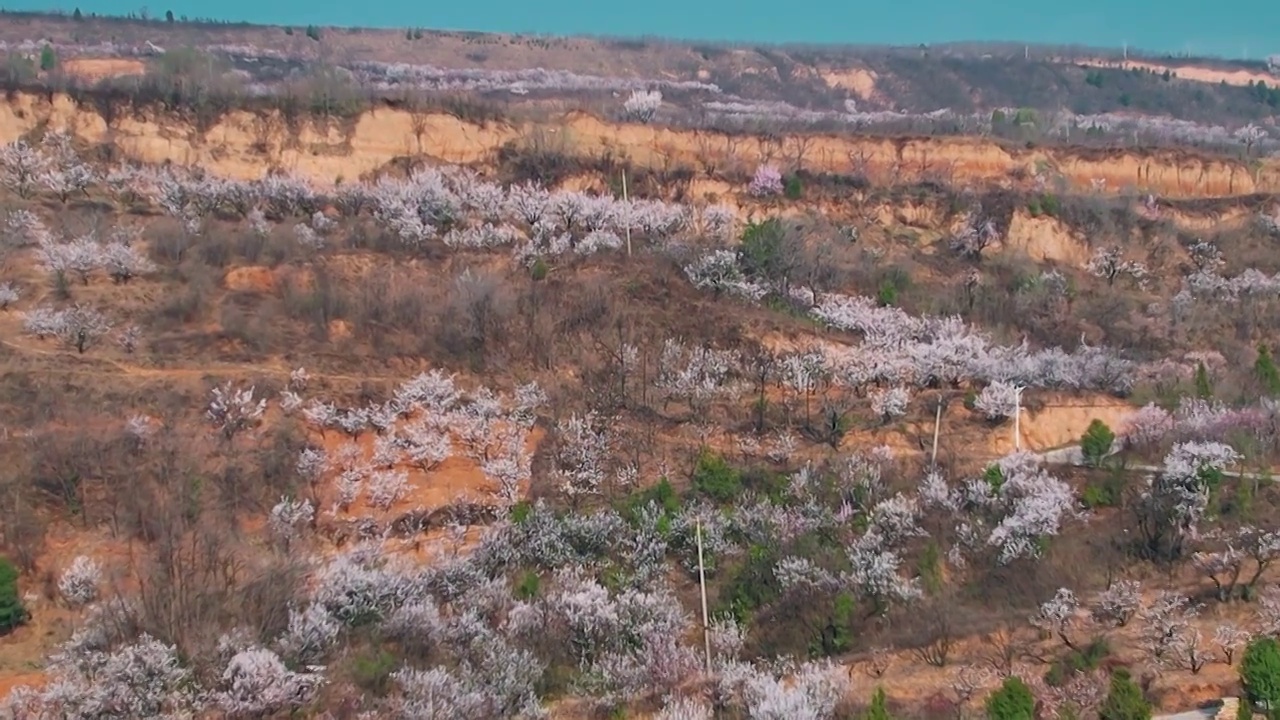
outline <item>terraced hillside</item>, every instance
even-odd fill
[[[893,135],[885,126],[696,127],[675,121],[681,91],[626,87],[615,97],[524,96],[494,115],[477,88],[396,100],[381,95],[336,113],[283,91],[227,106],[153,94],[165,56],[145,58],[141,78],[38,89],[52,74],[19,82],[0,108],[4,256],[0,275],[0,683],[0,717],[860,717],[876,701],[901,718],[979,713],[999,687],[1025,685],[1043,717],[1096,716],[1125,668],[1139,698],[1169,712],[1239,691],[1242,648],[1277,631],[1275,465],[1280,447],[1273,321],[1280,296],[1280,179],[1264,119],[1239,147],[1139,146],[1069,133],[1046,145],[1008,134]]]

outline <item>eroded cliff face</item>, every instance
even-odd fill
[[[307,121],[292,126],[278,113],[231,112],[204,130],[182,117],[154,112],[120,112],[108,120],[96,107],[77,103],[69,97],[17,94],[0,106],[0,141],[8,142],[40,128],[65,129],[89,144],[111,143],[126,157],[145,162],[199,165],[222,176],[249,179],[275,169],[286,170],[320,184],[354,179],[382,168],[396,158],[424,156],[452,163],[485,165],[495,161],[500,148],[511,143],[586,157],[609,153],[655,169],[686,166],[705,176],[726,169],[751,170],[760,162],[832,173],[862,172],[876,182],[904,182],[927,179],[978,185],[1027,183],[1035,174],[1078,190],[1091,190],[1102,179],[1107,191],[1138,190],[1172,198],[1212,197],[1280,191],[1280,162],[1273,160],[1251,163],[1175,150],[1109,151],[1066,148],[1011,149],[980,138],[884,138],[831,135],[784,136],[780,138],[730,137],[719,133],[611,123],[576,112],[543,122],[474,124],[449,115],[390,108],[372,109],[348,125]]]

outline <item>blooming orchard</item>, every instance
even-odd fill
[[[117,195],[152,204],[181,224],[184,243],[222,223],[239,223],[253,243],[280,236],[308,263],[336,251],[352,218],[416,261],[444,252],[503,253],[533,269],[625,246],[683,252],[685,277],[700,291],[754,302],[781,299],[834,332],[790,350],[728,346],[695,337],[662,337],[648,349],[632,336],[609,348],[609,368],[624,375],[620,401],[559,405],[534,381],[487,387],[438,369],[422,372],[378,395],[322,397],[334,378],[286,369],[278,385],[220,382],[200,401],[201,430],[221,454],[250,453],[281,417],[300,437],[271,471],[290,480],[264,497],[270,541],[255,550],[298,559],[303,582],[256,627],[234,612],[209,613],[206,647],[187,647],[146,618],[167,606],[153,594],[136,603],[106,582],[100,561],[78,556],[55,577],[58,596],[84,616],[49,664],[49,684],[14,691],[0,717],[259,717],[306,712],[348,675],[346,641],[377,636],[397,650],[365,710],[385,717],[543,717],[543,693],[572,674],[575,690],[608,707],[663,697],[661,717],[707,717],[722,711],[755,718],[833,718],[848,688],[848,673],[820,660],[785,666],[770,658],[744,659],[768,619],[843,609],[803,649],[839,653],[850,623],[911,615],[935,600],[940,575],[959,580],[1032,569],[1091,514],[1074,487],[1040,457],[1022,451],[947,472],[945,463],[914,469],[886,447],[849,450],[849,403],[862,402],[872,418],[859,431],[894,433],[929,394],[969,393],[973,411],[993,424],[1017,414],[1023,389],[1127,391],[1157,370],[1083,341],[1075,350],[1006,343],[955,316],[914,315],[873,298],[829,292],[763,271],[744,248],[729,248],[737,216],[731,209],[492,182],[465,168],[433,168],[320,190],[284,174],[238,182],[175,168],[116,167],[104,175],[79,163],[67,137],[50,133],[38,147],[16,142],[0,152],[0,180],[23,197],[44,191],[65,202],[107,177]],[[1137,409],[1119,430],[1127,449],[1167,453],[1158,471],[1125,500],[1142,556],[1159,563],[1186,558],[1222,601],[1257,596],[1262,630],[1280,629],[1280,604],[1266,576],[1280,556],[1278,531],[1245,523],[1214,529],[1214,494],[1243,459],[1227,438],[1273,439],[1280,411],[1273,400],[1235,408],[1205,399]],[[1222,655],[1229,663],[1253,629],[1224,624],[1205,632],[1198,606],[1176,592],[1156,596],[1121,578],[1101,589],[1060,588],[1039,598],[1031,624],[1073,649],[1096,631],[1131,625],[1158,666],[1196,672]],[[164,272],[143,250],[140,230],[122,225],[60,237],[32,211],[16,210],[5,219],[8,235],[66,293],[112,280],[121,292],[143,289]],[[24,308],[25,331],[85,352],[127,320],[78,303]],[[627,413],[636,382],[654,427],[700,433],[689,482],[644,488],[641,479],[674,476],[678,462],[647,458]],[[1189,249],[1188,299],[1271,294],[1274,282],[1261,272],[1223,279],[1221,253],[1203,243]],[[727,598],[710,630],[715,651],[705,696],[689,692],[705,661],[688,631],[699,625],[678,584],[709,576]],[[752,474],[713,452],[713,414],[747,396],[756,403],[756,433],[737,444]],[[134,411],[121,423],[122,453],[167,452],[168,424]],[[1079,676],[1052,688],[1032,683],[1043,702],[1088,709],[1100,703],[1093,680]],[[1107,281],[1147,279],[1147,269],[1111,248],[1099,250],[1083,269]],[[955,249],[976,262],[997,238],[996,221],[975,214],[953,239]],[[662,92],[635,87],[622,112],[638,122],[651,122],[662,107]],[[442,502],[424,499],[461,464],[484,481]],[[406,562],[402,550],[425,543],[429,530],[446,536],[451,548],[425,562]],[[782,193],[781,174],[762,164],[745,194],[763,197]],[[480,82],[445,71],[405,70],[405,82]],[[0,284],[0,309],[45,294]],[[956,694],[975,699],[987,674],[955,676]],[[116,336],[124,352],[135,352],[141,331],[128,324]],[[312,554],[326,533],[343,535],[341,551]],[[1065,294],[1065,276],[1047,271],[1038,281]],[[833,448],[824,462],[810,459],[823,442]],[[463,272],[460,287],[480,281]]]

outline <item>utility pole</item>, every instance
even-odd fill
[[[628,217],[625,224],[625,230],[626,244],[628,257],[632,257],[632,248],[630,226],[631,219]],[[622,187],[624,203],[628,203],[628,192],[625,166],[622,170]]]
[[[706,672],[711,673],[711,657],[708,614],[704,567],[703,549],[700,520],[700,516],[696,521],[696,534],[698,553],[698,561],[702,616],[704,633],[704,647]]]
[[[1020,450],[1020,413],[1022,392],[1026,387],[1019,386],[1015,388],[1015,398],[1014,435],[1015,451]]]
[[[936,467],[936,460],[939,436],[939,431],[942,408],[942,400],[939,398],[936,410],[935,423],[932,442],[931,459],[930,467]]]

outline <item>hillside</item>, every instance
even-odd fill
[[[2,16],[0,39],[53,37],[60,68],[12,78],[0,118],[0,698],[0,718],[258,717],[375,718],[621,717],[698,718],[861,717],[879,688],[895,718],[975,715],[1007,677],[1021,678],[1044,718],[1097,718],[1115,669],[1128,669],[1142,699],[1167,712],[1241,691],[1238,668],[1245,643],[1276,633],[1280,430],[1274,322],[1280,301],[1280,170],[1264,120],[1245,148],[1166,140],[1157,146],[1068,133],[1045,144],[1011,132],[894,133],[890,125],[717,126],[680,120],[695,88],[664,85],[660,98],[625,82],[580,95],[549,86],[500,104],[474,86],[352,96],[265,68],[247,80],[231,61],[189,83],[215,43],[273,44],[284,63],[350,46],[349,63],[399,57],[401,43],[455,58],[460,43],[513,71],[547,59],[485,36],[301,30]],[[608,46],[606,41],[541,39],[529,52],[556,53],[565,71],[632,80],[696,49]],[[838,67],[874,73],[820,81],[843,92],[911,98],[903,53],[863,54]],[[118,45],[190,43],[193,54],[80,53],[109,35]],[[755,62],[776,51],[721,50]],[[703,82],[692,64],[669,82]],[[804,85],[791,65],[777,87]],[[813,49],[805,68],[835,61]]]

